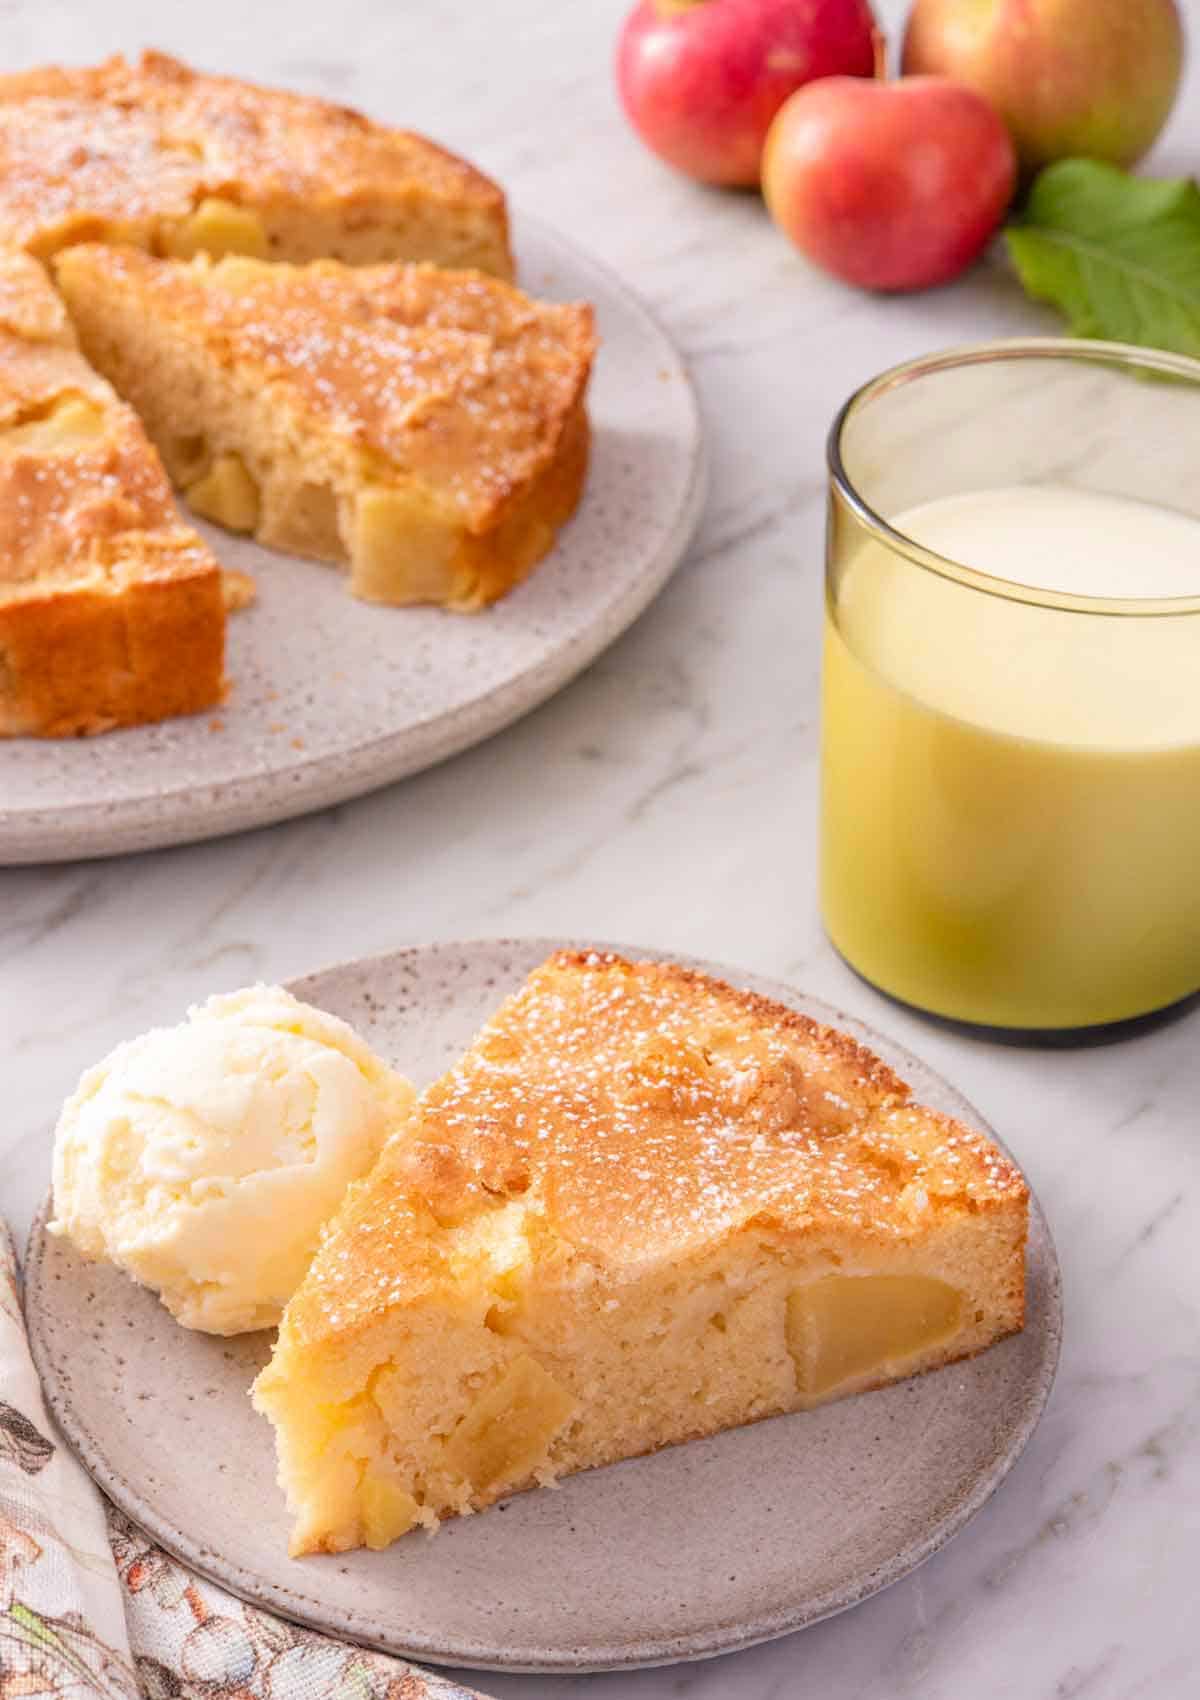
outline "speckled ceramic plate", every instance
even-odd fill
[[[112,1270],[87,1266],[35,1224],[27,1266],[30,1335],[48,1398],[65,1432],[100,1485],[165,1547],[240,1595],[316,1628],[427,1661],[519,1670],[606,1669],[698,1658],[778,1636],[852,1605],[911,1570],[956,1533],[997,1487],[1031,1434],[1051,1386],[1060,1336],[1059,1278],[1047,1225],[1035,1202],[1031,1215],[1028,1327],[975,1360],[809,1413],[784,1417],[568,1479],[557,1491],[525,1493],[482,1515],[446,1524],[434,1540],[412,1534],[384,1552],[288,1560],[286,1510],[275,1484],[271,1431],[245,1394],[270,1348],[269,1335],[214,1340],[178,1328],[154,1299]],[[335,968],[295,983],[295,992],[352,1021],[380,1051],[423,1082],[445,1069],[500,1000],[555,946],[552,940],[435,946]],[[893,1063],[926,1102],[984,1127],[976,1111],[915,1058],[850,1018],[788,989],[718,968],[721,975],[851,1030]]]
[[[520,282],[532,293],[550,298],[585,298],[595,303],[601,345],[589,394],[594,449],[582,506],[549,556],[513,594],[482,615],[465,616],[434,609],[385,609],[352,599],[338,570],[284,556],[202,525],[223,562],[249,570],[259,583],[259,603],[229,622],[230,702],[218,712],[75,741],[0,740],[0,864],[65,860],[138,850],[211,837],[331,805],[417,771],[478,742],[542,702],[575,675],[638,616],[677,565],[698,519],[703,493],[701,426],[685,368],[666,337],[620,280],[559,237],[529,221],[518,221]]]

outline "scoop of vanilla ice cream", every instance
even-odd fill
[[[153,1290],[182,1325],[212,1333],[230,1334],[274,1325],[308,1267],[324,1224],[338,1208],[349,1184],[364,1174],[412,1104],[413,1088],[381,1061],[346,1023],[298,1000],[281,988],[260,985],[192,1007],[185,1022],[124,1043],[84,1076],[61,1113],[55,1136],[53,1233],[68,1237],[88,1259],[110,1261]]]

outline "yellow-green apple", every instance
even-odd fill
[[[781,109],[771,127],[764,152],[763,190],[772,218],[808,258],[845,281],[876,290],[912,290],[944,282],[958,274],[980,254],[1003,217],[1016,183],[1016,157],[1010,136],[994,109],[977,93],[945,78],[915,77],[889,82],[834,77],[798,90]]]
[[[1128,166],[1146,153],[1164,125],[1177,95],[1183,60],[1183,29],[1176,0],[916,0],[908,22],[903,49],[904,71],[951,76],[971,86],[991,101],[1009,125],[1027,173],[1059,157],[1085,155]]]
[[[788,95],[810,80],[840,74],[869,78],[874,68],[874,21],[869,0],[640,0],[624,22],[617,48],[617,83],[622,104],[637,133],[655,153],[682,172],[708,183],[735,186],[758,185],[763,141],[775,114]]]

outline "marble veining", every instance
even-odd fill
[[[573,933],[645,942],[787,979],[895,1034],[977,1102],[1024,1162],[1050,1217],[1063,1263],[1067,1328],[1060,1377],[1042,1426],[1000,1494],[944,1553],[887,1593],[802,1635],[707,1664],[604,1677],[487,1677],[479,1685],[504,1700],[793,1700],[1186,1700],[1200,1692],[1200,1643],[1194,1604],[1200,1518],[1200,1012],[1125,1044],[1084,1052],[1027,1052],[964,1039],[885,1004],[839,964],[818,928],[814,888],[816,709],[825,430],[847,392],[887,364],[964,339],[1055,331],[1055,318],[1023,301],[999,257],[943,291],[887,300],[855,294],[812,272],[774,234],[753,197],[711,194],[670,176],[631,139],[616,108],[608,64],[623,0],[548,7],[529,0],[297,8],[280,0],[211,0],[197,9],[147,0],[20,0],[0,6],[0,64],[89,59],[150,42],[201,62],[313,89],[436,134],[506,181],[515,202],[612,264],[639,289],[688,357],[700,392],[712,453],[710,506],[690,557],[645,618],[563,694],[496,739],[417,778],[305,820],[213,843],[110,862],[0,871],[0,1032],[7,1111],[0,1136],[0,1204],[21,1234],[47,1181],[50,1132],[58,1104],[84,1066],[133,1030],[179,1017],[189,1001],[259,976],[275,979],[410,941],[488,934]],[[1195,170],[1200,150],[1200,59],[1153,163],[1163,173]],[[1200,3],[1185,0],[1190,26],[1200,33]],[[893,24],[904,8],[891,0],[878,9]]]

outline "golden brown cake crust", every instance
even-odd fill
[[[60,303],[39,264],[25,255],[0,255],[0,735],[62,736],[198,711],[219,701],[223,693],[224,607],[220,569],[199,537],[179,522],[162,465],[136,418],[77,352]]]
[[[300,1347],[351,1336],[454,1279],[440,1261],[438,1226],[460,1224],[511,1199],[533,1200],[547,1239],[619,1281],[651,1262],[681,1260],[756,1221],[776,1235],[843,1234],[862,1245],[915,1246],[947,1215],[1010,1211],[1028,1197],[1022,1176],[982,1134],[912,1103],[909,1090],[883,1062],[847,1036],[763,998],[673,965],[595,953],[564,953],[551,957],[486,1025],[460,1063],[422,1095],[411,1126],[389,1144],[372,1176],[353,1191],[287,1314],[287,1334]]]
[[[67,583],[0,602],[0,735],[63,736],[94,733],[202,711],[222,701],[224,608],[220,573],[195,535],[180,527],[173,533],[125,540],[140,556],[138,575],[123,580],[98,572],[93,582]]]
[[[409,213],[461,225],[498,275],[511,275],[504,197],[497,187],[465,162],[419,136],[377,125],[360,114],[321,99],[197,72],[161,53],[146,52],[133,64],[118,56],[88,69],[44,68],[0,77],[0,240],[44,257],[70,243],[102,237],[156,249],[206,198],[215,197],[264,213],[269,231],[276,214],[301,211],[313,222],[335,210],[352,230],[378,218]],[[310,257],[285,253],[289,237],[280,235],[280,257]]]

